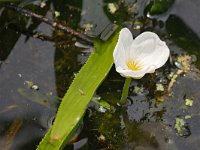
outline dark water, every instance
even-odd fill
[[[162,40],[165,40],[171,51],[171,57],[164,67],[157,70],[155,74],[146,75],[142,80],[134,80],[131,85],[128,99],[126,104],[121,107],[117,105],[117,101],[120,97],[124,79],[116,73],[113,66],[108,76],[96,92],[95,96],[107,101],[111,106],[111,110],[104,113],[99,111],[98,105],[93,102],[89,104],[82,126],[83,126],[77,140],[74,144],[66,146],[66,149],[104,149],[137,150],[198,150],[200,146],[200,79],[199,62],[200,58],[199,31],[199,19],[200,12],[198,8],[200,4],[197,0],[176,0],[174,4],[166,14],[148,17],[148,6],[151,2],[146,0],[104,1],[95,0],[71,1],[61,0],[59,1],[46,1],[46,6],[42,9],[39,1],[35,2],[23,3],[23,7],[52,19],[66,24],[79,32],[84,32],[90,36],[99,38],[106,40],[111,33],[105,35],[105,29],[109,30],[114,24],[125,26],[131,28],[134,36],[144,31],[152,31],[158,34]],[[32,18],[21,15],[13,11],[1,7],[0,12],[0,115],[0,146],[5,150],[27,150],[35,149],[37,145],[51,125],[55,115],[60,99],[65,93],[74,77],[78,71],[87,59],[91,50],[74,46],[77,39],[68,34],[64,33],[36,20]],[[34,31],[41,32],[46,35],[42,40],[32,35]],[[117,10],[113,13],[108,7],[111,2]],[[192,105],[186,104],[186,99],[192,100]],[[177,124],[176,119],[183,121],[184,125]],[[60,15],[56,17],[54,13],[56,11],[60,12]],[[176,73],[181,69],[186,71],[183,73]],[[183,59],[182,64],[177,60]],[[163,91],[161,87],[165,87]]]

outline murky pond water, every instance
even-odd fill
[[[44,8],[42,8],[43,3],[36,1],[28,3],[21,3],[24,8],[46,16],[46,17],[65,24],[80,32],[83,32],[90,36],[99,38],[106,41],[112,33],[112,29],[116,29],[114,24],[125,26],[132,29],[134,36],[146,30],[155,32],[166,42],[171,51],[171,55],[170,59],[165,66],[158,70],[153,74],[147,75],[140,80],[133,80],[131,84],[129,95],[127,102],[124,106],[120,106],[116,103],[119,100],[124,81],[122,77],[116,73],[113,66],[108,76],[96,92],[95,96],[107,101],[111,106],[111,110],[104,112],[96,103],[92,102],[89,105],[75,141],[71,144],[67,145],[65,149],[107,149],[136,150],[198,150],[200,146],[200,73],[199,67],[200,53],[199,10],[200,2],[197,0],[176,0],[172,7],[164,14],[155,16],[148,16],[148,7],[151,1],[143,0],[108,1],[90,0],[86,0],[80,1],[76,0],[68,1],[60,0],[62,1],[46,1]],[[39,142],[51,126],[61,99],[65,93],[76,74],[87,59],[91,52],[91,48],[82,48],[74,46],[77,39],[68,34],[64,33],[34,19],[0,6],[0,123],[0,149],[9,150],[27,150],[35,149]],[[45,34],[40,37],[36,31]]]

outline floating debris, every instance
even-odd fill
[[[105,136],[101,134],[98,138],[99,141],[105,141],[106,140]]]
[[[176,81],[176,78],[179,76],[173,72],[171,74],[170,72],[169,79],[171,79],[168,85],[168,91],[170,91]]]
[[[28,86],[28,88],[35,90],[39,90],[39,86],[35,84],[31,81],[25,81],[24,84]]]
[[[185,104],[186,106],[190,106],[190,108],[193,104],[193,100],[191,99],[185,99]]]
[[[46,93],[47,96],[52,96],[53,94],[53,92],[49,91],[51,92]]]
[[[156,91],[164,91],[164,86],[162,84],[158,83],[157,85],[156,83]]]
[[[86,24],[84,24],[83,27],[85,30],[85,32],[91,31],[91,30],[94,26],[92,24],[88,23]]]
[[[75,41],[75,46],[81,48],[88,49],[92,48],[92,46],[83,44],[84,43],[76,42]]]
[[[42,8],[44,8],[46,6],[46,2],[45,1],[41,1],[40,6]]]
[[[102,106],[100,106],[98,110],[103,113],[107,112],[106,111],[106,109]]]
[[[179,69],[175,72],[171,72],[168,77],[170,80],[169,84],[168,85],[168,93],[170,91],[176,81],[177,78],[179,78],[177,77],[183,73],[183,71]]]
[[[168,87],[168,91],[170,91],[176,81],[177,77],[179,77],[181,74],[186,73],[191,70],[190,69],[191,65],[190,67],[192,61],[192,57],[186,54],[185,55],[181,55],[177,56],[176,61],[175,60],[174,65],[179,69],[175,72],[172,72],[169,74],[168,79],[170,79],[170,81]]]
[[[20,74],[18,74],[19,78],[22,78],[22,74],[18,73]]]
[[[177,134],[182,137],[188,137],[191,133],[191,132],[184,119],[180,118],[176,118],[176,122],[174,127],[177,131]],[[192,118],[188,115],[184,117],[188,118],[186,119]]]
[[[108,8],[110,13],[113,14],[117,11],[118,7],[116,4],[112,3],[108,3]]]
[[[136,94],[140,94],[144,92],[144,88],[142,87],[136,86],[134,87],[134,91]]]
[[[34,84],[34,85],[31,86],[31,89],[35,90],[39,90],[39,86]]]
[[[186,114],[185,119],[189,119],[193,116],[188,115],[187,116]]]
[[[141,29],[143,25],[140,21],[136,20],[137,21],[134,21],[133,25],[133,29],[138,30],[140,30]]]
[[[185,123],[184,119],[178,118],[176,118],[176,120],[175,127],[174,127],[177,131],[178,135],[183,136],[183,130]]]
[[[160,81],[158,81],[164,85],[165,85],[169,82],[165,79],[160,79]]]
[[[55,17],[59,17],[60,16],[60,12],[58,11],[54,11],[54,13]]]
[[[179,64],[179,67],[177,67],[185,72],[188,72],[190,69],[190,65],[192,60],[191,56],[187,55],[181,55],[177,57],[177,62],[175,63]],[[180,67],[182,68],[179,68]]]
[[[183,69],[183,65],[179,62],[175,61],[174,63],[177,68],[182,69]]]

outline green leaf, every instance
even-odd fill
[[[154,0],[153,4],[150,10],[150,14],[153,14],[151,15],[156,14],[160,14],[166,12],[169,8],[174,2],[174,0]]]
[[[111,68],[113,64],[113,51],[118,39],[118,32],[115,33],[108,41],[104,42],[99,41],[95,41],[95,50],[93,51],[85,65],[82,67],[80,71],[76,76],[74,80],[70,86],[61,103],[54,123],[52,127],[48,132],[36,150],[44,150],[46,149],[51,150],[55,150],[62,149],[64,145],[66,145],[67,141],[69,140],[71,135],[78,125],[82,118],[86,109],[88,104],[92,98],[94,93],[106,76]]]

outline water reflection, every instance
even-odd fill
[[[16,33],[18,32],[12,30],[7,27],[9,23],[13,20],[13,18],[9,16],[15,15],[15,16],[12,17],[18,17],[13,13],[9,15],[9,11],[7,10],[3,10],[5,9],[1,8],[0,19],[0,39],[1,37],[0,43],[1,47],[0,52],[0,61],[4,61],[6,60],[8,56],[18,39],[20,35],[20,33]]]
[[[100,35],[100,34],[111,22],[105,14],[103,10],[103,1],[85,0],[83,2],[83,6],[81,14],[80,26],[85,27],[86,29],[86,25],[91,25],[91,30],[86,30],[87,34],[91,35],[92,36],[96,36]],[[102,21],[99,21],[100,20]]]
[[[55,115],[56,111],[56,106],[49,108],[44,105],[39,105],[43,101],[48,101],[52,97],[57,95],[55,82],[54,63],[54,53],[55,51],[54,44],[49,42],[44,42],[38,39],[29,38],[27,42],[27,37],[23,35],[17,34],[17,38],[15,38],[15,42],[11,41],[13,47],[8,47],[10,51],[6,55],[5,60],[1,66],[0,73],[0,94],[1,104],[0,106],[1,110],[0,114],[1,138],[1,143],[8,143],[6,149],[35,149],[37,144],[41,139],[44,135],[49,127],[48,121],[51,117]],[[35,96],[37,91],[35,91],[27,86],[26,81],[33,82],[39,86],[39,91],[45,95],[51,92],[51,96],[41,97],[43,96]],[[42,24],[38,27],[41,29],[47,34],[51,34],[51,30],[44,24]],[[14,36],[9,35],[9,39],[7,36],[6,40],[12,39]],[[6,46],[9,45],[9,41],[8,43],[2,43]],[[24,96],[19,90],[24,91]],[[5,42],[3,38],[0,42]],[[33,93],[32,95],[29,93]],[[54,99],[54,101],[58,99]]]

